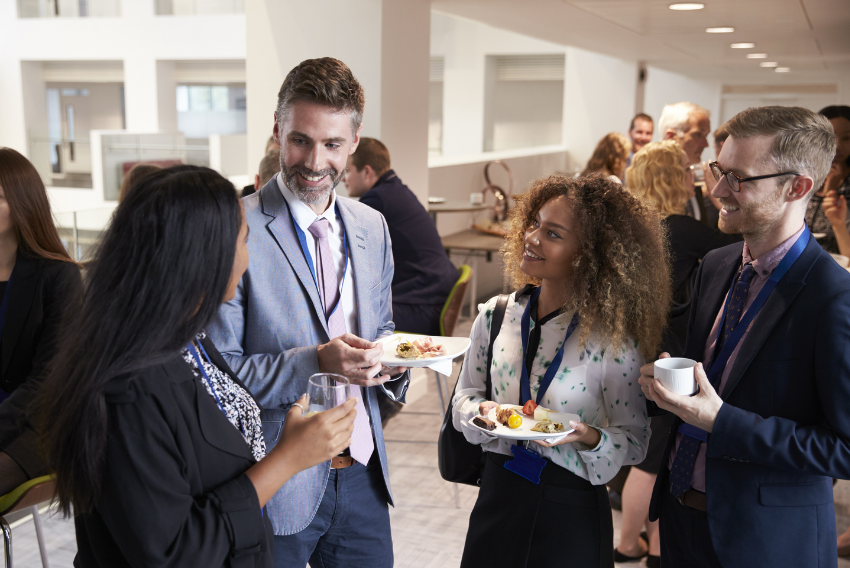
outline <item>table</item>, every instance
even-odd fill
[[[473,205],[467,200],[447,200],[439,203],[428,203],[428,212],[436,224],[437,213],[470,213],[493,208],[492,205],[481,204],[477,205]]]
[[[477,277],[478,273],[477,258],[485,257],[488,262],[492,260],[492,254],[499,251],[504,242],[504,238],[479,232],[474,229],[468,229],[441,238],[442,244],[447,253],[454,251],[466,254],[471,257],[472,273],[470,285],[470,303],[469,314],[471,319],[475,319],[477,295]]]

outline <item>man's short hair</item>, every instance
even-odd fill
[[[356,168],[358,172],[363,170],[366,165],[369,165],[379,178],[390,170],[390,156],[388,150],[384,144],[377,139],[365,137],[361,137],[360,142],[356,150],[351,157],[352,163]]]
[[[260,180],[260,186],[261,188],[280,171],[280,157],[278,153],[271,151],[264,156],[260,163],[258,173]]]
[[[717,128],[713,134],[714,143],[716,144],[725,142],[729,135],[728,129],[726,128],[726,124],[722,124]]]
[[[284,121],[293,102],[303,100],[329,106],[341,111],[348,111],[351,116],[352,128],[355,132],[361,123],[365,102],[365,97],[363,89],[350,70],[343,62],[333,58],[306,59],[290,71],[279,90],[276,115],[280,125]]]
[[[652,125],[653,119],[648,114],[644,113],[638,113],[632,119],[630,124],[629,131],[633,130],[635,128],[635,124],[636,120],[642,120],[650,122]]]
[[[679,136],[683,135],[688,129],[690,118],[695,115],[703,115],[710,117],[709,111],[704,108],[689,102],[680,102],[666,105],[662,112],[658,125],[662,138],[666,135],[667,130],[673,130]]]
[[[766,161],[776,169],[777,173],[783,171],[794,171],[811,176],[814,181],[812,194],[822,186],[835,155],[837,145],[833,129],[827,118],[803,107],[765,106],[750,108],[741,112],[728,121],[725,125],[730,137],[737,139],[744,139],[756,136],[767,136],[774,137],[771,149]],[[788,178],[777,178],[778,183],[784,183]]]

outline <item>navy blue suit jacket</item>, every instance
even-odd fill
[[[388,170],[370,190],[361,196],[360,202],[371,207],[384,215],[390,235],[395,269],[392,284],[392,299],[394,304],[443,304],[458,278],[458,272],[447,256],[433,221],[411,190],[403,184],[393,170]]]
[[[707,444],[705,474],[708,518],[712,542],[721,564],[726,568],[762,566],[836,566],[836,529],[831,478],[850,478],[850,276],[812,238],[805,250],[771,294],[743,341],[721,397],[724,401]],[[705,258],[696,281],[684,356],[701,362],[709,334],[740,262],[743,242],[712,251]],[[669,455],[680,420],[676,419],[652,496],[650,519],[658,518],[660,491],[669,491]]]

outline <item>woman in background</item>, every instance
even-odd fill
[[[48,363],[54,355],[55,338],[62,324],[62,315],[68,305],[75,302],[82,290],[79,268],[71,259],[58,236],[44,185],[34,166],[18,152],[9,148],[0,148],[0,419],[0,495],[6,494],[26,481],[48,474],[48,469],[38,450],[38,439],[29,419],[30,406],[36,395]]]
[[[740,235],[728,235],[710,227],[685,214],[685,206],[692,195],[692,183],[686,169],[687,158],[683,149],[672,139],[647,145],[633,157],[631,165],[626,171],[626,187],[631,193],[640,198],[661,214],[669,235],[673,290],[673,305],[668,326],[664,332],[661,349],[677,356],[683,353],[693,279],[700,261],[709,251],[741,240]],[[647,568],[660,567],[660,552],[658,522],[648,522],[649,503],[656,475],[659,470],[668,433],[675,417],[671,414],[651,418],[651,432],[646,459],[631,468],[622,493],[622,520],[620,541],[614,554],[615,562],[635,562],[648,555]],[[647,527],[645,540],[640,535],[642,527]]]
[[[95,256],[79,315],[60,339],[58,352],[44,386],[43,427],[49,446],[49,463],[56,470],[59,504],[66,515],[74,514],[78,549],[75,567],[272,566],[271,524],[261,508],[293,474],[332,458],[350,444],[355,400],[305,419],[306,394],[289,413],[279,443],[267,453],[258,405],[203,331],[222,302],[231,300],[248,263],[248,228],[234,186],[211,169],[181,166],[156,171],[134,184],[117,209]]]
[[[606,135],[600,140],[586,166],[579,176],[586,176],[592,173],[600,173],[612,180],[620,184],[631,149],[631,142],[624,134],[613,132]]]
[[[649,436],[649,421],[637,378],[645,357],[653,356],[660,341],[670,298],[666,247],[659,216],[641,204],[618,183],[596,174],[574,180],[558,175],[536,181],[511,212],[511,223],[504,250],[506,272],[519,291],[511,295],[493,350],[491,400],[484,400],[491,317],[497,298],[483,305],[471,331],[472,347],[467,351],[453,402],[453,425],[471,443],[481,445],[486,457],[478,498],[471,515],[461,566],[612,567],[613,531],[611,511],[605,484],[625,465],[642,462]],[[529,399],[553,411],[577,414],[580,419],[564,426],[576,429],[553,445],[537,441],[535,463],[544,463],[538,485],[503,467],[518,450],[508,439],[495,438],[470,425],[468,421],[500,404],[525,404]]]
[[[132,186],[136,184],[139,180],[145,176],[161,169],[159,165],[144,163],[139,163],[131,168],[124,177],[119,194],[119,202],[123,201]]]

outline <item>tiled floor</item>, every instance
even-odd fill
[[[477,489],[466,486],[459,486],[460,507],[456,507],[452,485],[440,479],[437,467],[436,441],[442,418],[433,379],[428,383],[429,391],[388,423],[385,433],[390,464],[391,480],[397,506],[391,510],[392,531],[396,568],[450,568],[459,566],[470,512],[477,496]],[[45,515],[44,524],[51,565],[55,567],[71,567],[76,548],[73,523],[55,515]],[[32,523],[28,522],[13,530],[16,568],[39,568],[41,564]],[[850,482],[839,482],[835,490],[838,531],[842,532],[850,526]],[[619,513],[614,511],[615,541],[619,538]],[[839,559],[839,568],[850,568],[850,560]],[[641,567],[641,564],[619,564],[618,568]],[[464,330],[458,330],[459,335],[470,327],[467,321]]]

